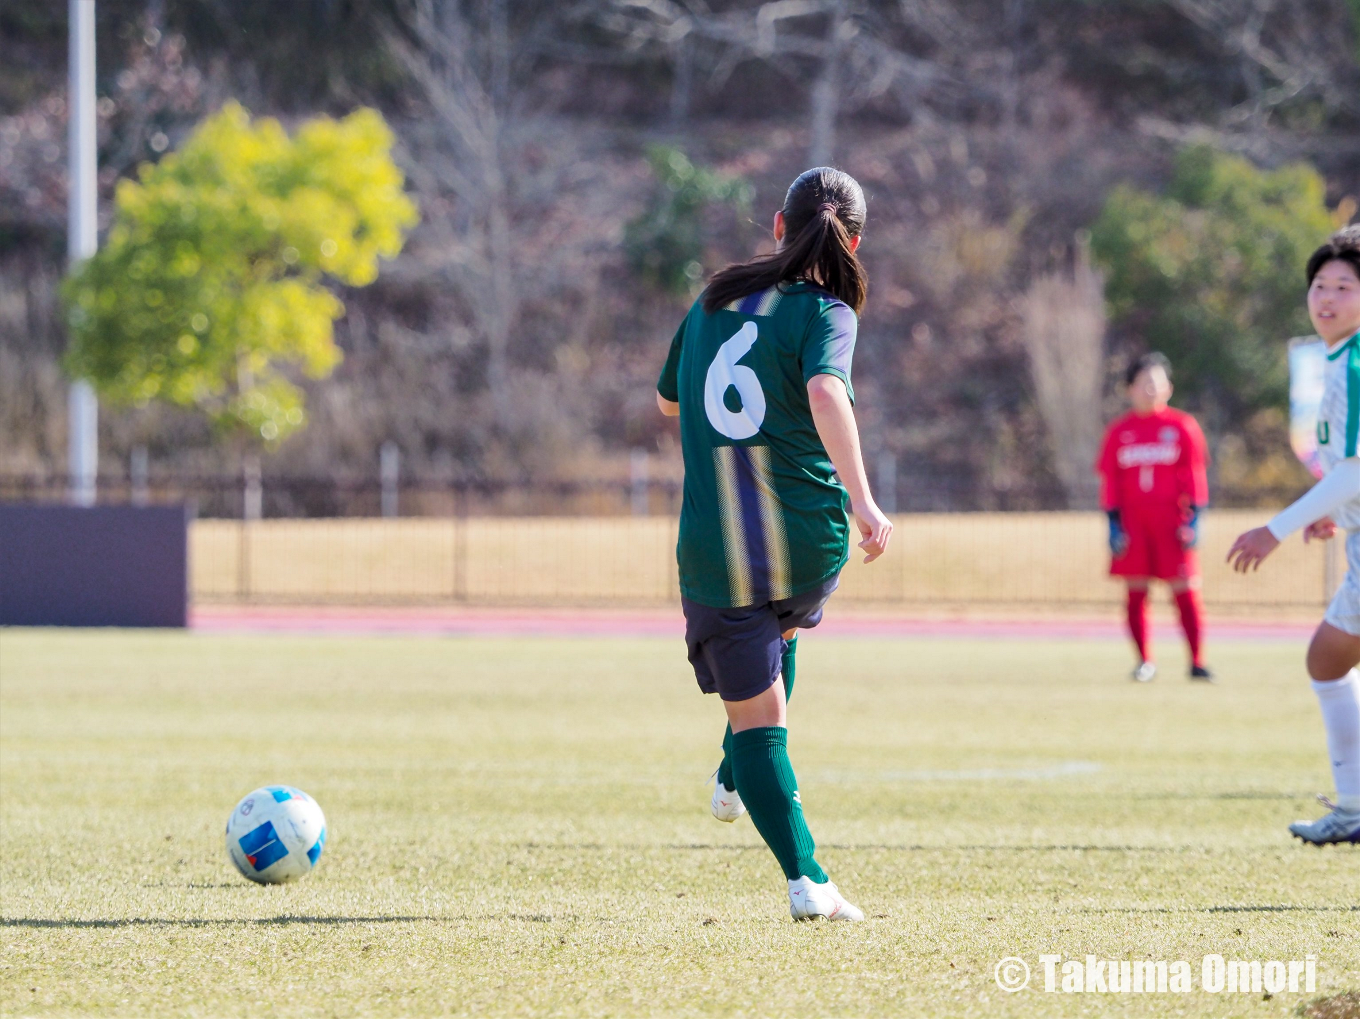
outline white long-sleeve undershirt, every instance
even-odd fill
[[[1266,526],[1277,540],[1282,541],[1292,533],[1330,514],[1347,502],[1360,496],[1360,458],[1353,457],[1342,460],[1305,494],[1274,517]]]

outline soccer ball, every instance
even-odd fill
[[[316,866],[323,851],[327,835],[325,818],[318,804],[304,792],[294,787],[275,785],[257,789],[242,799],[231,813],[226,828],[226,847],[233,863],[243,876],[257,883],[286,883],[306,875]]]

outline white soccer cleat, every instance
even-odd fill
[[[831,881],[819,885],[805,876],[788,882],[791,915],[796,922],[823,918],[829,921],[864,921],[864,913],[844,898]]]
[[[1301,820],[1289,825],[1289,832],[1305,842],[1317,846],[1342,843],[1360,843],[1360,811],[1343,811],[1324,796],[1318,796],[1319,801],[1330,808],[1330,812],[1318,820],[1310,822]]]
[[[1155,676],[1157,672],[1157,667],[1154,662],[1144,661],[1135,669],[1131,676],[1134,681],[1142,683],[1150,682]]]
[[[715,779],[715,786],[711,802],[711,809],[714,817],[720,821],[729,823],[734,822],[746,813],[746,808],[738,793],[734,790],[727,789],[721,781]]]

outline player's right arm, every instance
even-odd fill
[[[668,417],[678,417],[680,412],[678,381],[678,370],[684,335],[689,318],[688,314],[675,334],[657,384],[657,404],[661,413]]]
[[[1117,467],[1115,445],[1115,422],[1106,432],[1100,454],[1093,468],[1100,477],[1100,504],[1107,514],[1108,526],[1108,544],[1112,555],[1119,559],[1128,549],[1128,538],[1122,517],[1122,510],[1118,503]]]

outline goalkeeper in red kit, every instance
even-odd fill
[[[1158,352],[1136,358],[1125,375],[1132,411],[1110,424],[1095,468],[1101,477],[1101,503],[1109,518],[1110,574],[1126,578],[1128,625],[1140,659],[1132,678],[1146,683],[1155,676],[1147,614],[1149,580],[1156,579],[1170,583],[1191,654],[1191,679],[1212,682],[1212,675],[1202,662],[1201,642],[1203,625],[1197,545],[1200,513],[1208,502],[1207,451],[1202,431],[1192,415],[1167,406],[1172,393],[1169,361]]]

